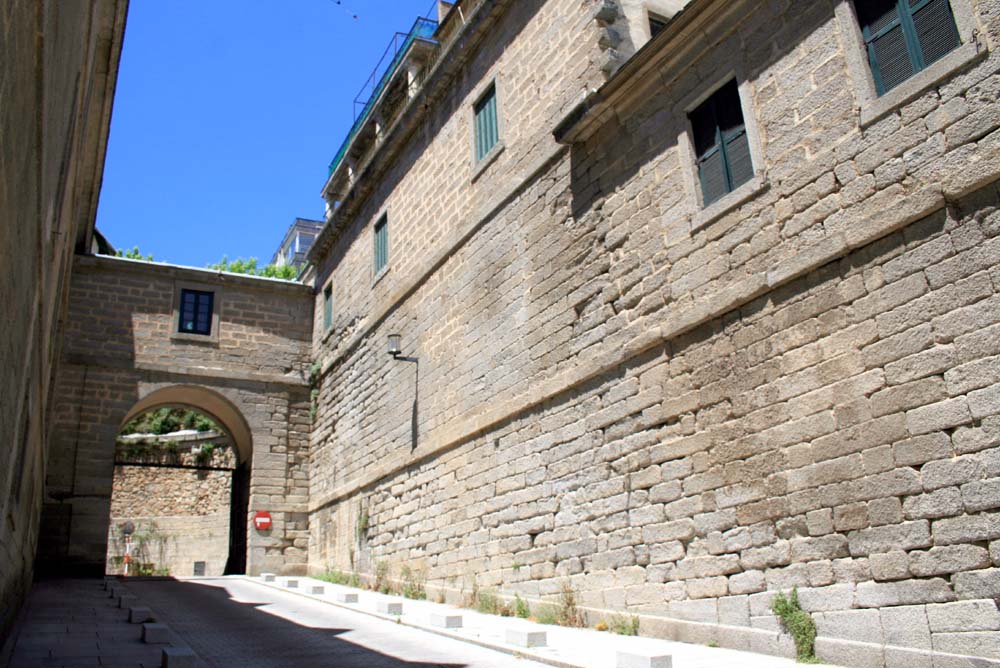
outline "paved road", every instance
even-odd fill
[[[340,668],[404,668],[441,667],[496,668],[514,666],[521,668],[543,668],[540,664],[320,603],[295,595],[241,580],[220,578],[191,581],[129,581],[129,588],[184,640],[209,666],[221,668],[298,668],[330,666]]]

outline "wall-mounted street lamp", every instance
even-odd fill
[[[394,359],[398,359],[402,355],[401,346],[401,334],[388,334],[388,352]]]

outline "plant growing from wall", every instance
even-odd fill
[[[425,578],[422,573],[416,572],[407,565],[404,565],[401,570],[402,588],[402,595],[410,599],[423,600],[427,598],[425,587]]]
[[[495,593],[489,590],[479,590],[478,586],[473,590],[474,602],[474,608],[479,612],[487,614],[498,614],[500,610],[500,602]]]
[[[384,594],[393,593],[393,588],[390,579],[390,567],[387,561],[383,560],[376,563],[375,574],[375,580],[373,586],[374,590]]]
[[[359,505],[358,516],[356,527],[356,540],[359,545],[363,542],[366,536],[369,525],[369,515],[367,510],[362,501]]]
[[[311,389],[310,394],[310,422],[314,424],[318,411],[318,402],[320,393],[319,388],[320,376],[322,369],[322,364],[318,361],[314,361],[309,368],[309,384]]]
[[[217,446],[213,443],[209,442],[201,445],[201,446],[198,450],[194,451],[195,460],[198,465],[205,465],[209,463]]]
[[[797,661],[815,664],[818,660],[815,653],[816,626],[811,616],[801,608],[797,595],[797,588],[793,588],[787,597],[781,592],[777,593],[771,601],[771,609],[779,619],[783,628],[792,636],[796,649]]]
[[[527,602],[522,599],[519,594],[515,594],[514,609],[515,616],[524,619],[530,618],[530,608]]]
[[[535,619],[539,624],[555,625],[559,623],[558,609],[554,605],[544,604],[543,605],[537,606],[535,610]]]
[[[358,574],[352,571],[346,572],[340,570],[329,566],[324,573],[316,576],[318,579],[335,584],[359,588],[361,583]]]
[[[577,605],[575,592],[567,581],[562,586],[559,603],[556,610],[556,623],[563,626],[576,627],[583,627],[586,625],[583,613],[579,609]]]
[[[634,615],[630,616],[626,615],[612,615],[607,622],[607,627],[611,632],[619,635],[632,636],[637,636],[639,633],[639,617]]]
[[[115,256],[136,260],[153,261],[153,256],[150,254],[144,256],[140,251],[138,246],[134,246],[131,250],[127,250],[117,249],[115,252]]]

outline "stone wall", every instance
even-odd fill
[[[91,237],[127,4],[126,0],[91,0],[68,3],[57,0],[8,0],[0,5],[0,100],[0,255],[5,275],[0,284],[0,302],[4,309],[4,323],[0,341],[0,369],[4,370],[0,398],[0,542],[0,645],[22,602],[32,578],[48,444],[46,427],[52,418],[51,389],[56,370],[72,253],[76,245],[86,248]]]
[[[147,516],[139,515],[122,518],[114,518],[109,528],[107,574],[124,574],[125,539],[120,526],[125,521],[131,521],[136,528],[131,549],[130,574],[134,575],[149,572],[155,575],[188,576],[195,575],[195,562],[204,562],[204,571],[201,575],[214,576],[223,575],[229,554],[229,511],[227,507],[224,511],[212,514],[180,517],[167,515]]]
[[[426,572],[430,587],[455,601],[474,584],[536,599],[553,597],[569,582],[596,617],[610,610],[640,613],[644,633],[787,654],[792,647],[767,606],[775,592],[795,586],[820,627],[819,656],[848,665],[930,664],[932,653],[998,659],[997,445],[997,241],[1000,167],[998,3],[985,0],[968,5],[975,32],[936,80],[873,103],[865,99],[842,3],[693,3],[658,48],[644,50],[572,115],[533,114],[504,150],[523,159],[492,165],[472,180],[418,170],[421,163],[462,165],[469,130],[457,120],[485,77],[478,60],[525,73],[532,49],[567,43],[598,46],[589,14],[561,23],[548,13],[562,3],[532,3],[531,22],[500,18],[423,140],[409,143],[370,198],[350,205],[356,216],[321,259],[318,285],[333,280],[334,332],[315,335],[314,354],[323,361],[319,417],[312,439],[310,568],[372,569],[378,561]],[[716,208],[700,208],[685,147],[686,108],[735,69],[743,87],[757,175],[745,189]],[[390,271],[371,285],[371,221],[385,211],[419,239],[390,246]],[[566,78],[541,90],[520,82],[509,90],[544,110],[567,109]],[[387,334],[402,334],[404,361],[384,354]],[[543,60],[564,78],[559,49],[554,46]],[[421,203],[442,203],[441,209],[414,216],[417,188]],[[543,136],[557,127],[568,147],[547,145]],[[520,124],[501,104],[502,128]]]
[[[231,471],[179,469],[125,465],[115,465],[111,505],[111,518],[113,523],[132,517],[185,516],[211,515],[229,509],[232,475]]]
[[[231,436],[241,464],[249,465],[249,511],[269,510],[275,525],[266,535],[253,530],[247,515],[247,570],[295,571],[305,568],[307,531],[309,391],[307,376],[311,330],[312,290],[303,284],[104,257],[76,257],[61,373],[55,395],[57,409],[46,490],[45,521],[39,552],[39,564],[103,572],[108,542],[116,435],[123,424],[138,413],[161,406],[190,406],[210,416]],[[216,292],[219,321],[211,336],[198,339],[178,335],[174,309],[179,288],[196,284]]]

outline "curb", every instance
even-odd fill
[[[536,653],[526,648],[521,648],[457,634],[444,629],[407,621],[398,616],[383,614],[330,600],[322,596],[310,594],[301,589],[290,589],[274,583],[263,582],[260,578],[251,576],[235,576],[244,581],[302,597],[345,610],[392,622],[418,630],[496,651],[522,659],[527,659],[559,668],[586,668],[584,664],[565,661],[554,657]],[[354,590],[354,588],[344,586],[344,589]],[[329,587],[331,583],[324,583]]]

